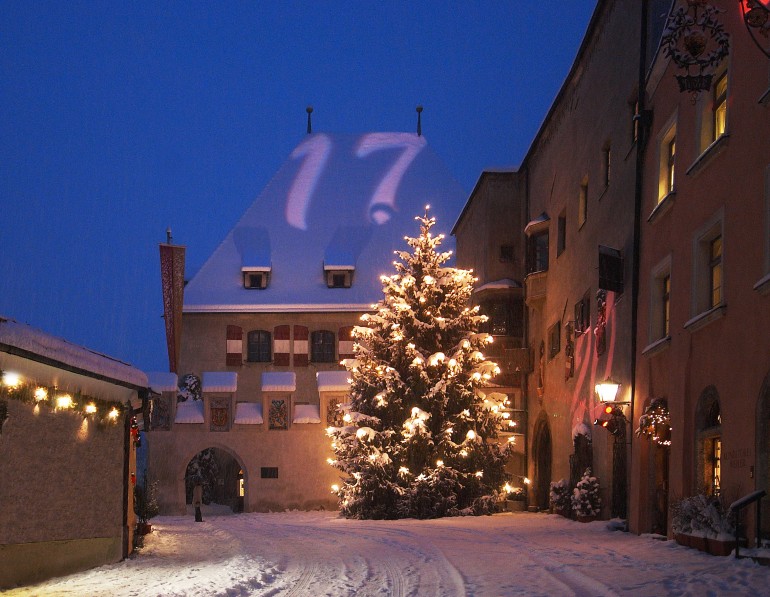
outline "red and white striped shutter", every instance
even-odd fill
[[[353,326],[347,326],[339,328],[338,341],[338,352],[340,361],[344,359],[354,358],[354,354],[353,345],[354,343],[352,334]]]
[[[308,352],[309,348],[309,331],[307,327],[298,325],[294,325],[294,343],[293,347],[294,351],[294,366],[308,366],[309,362],[309,356]]]
[[[243,351],[243,334],[241,326],[228,325],[226,332],[226,366],[241,366],[243,359],[242,353]]]
[[[289,366],[290,362],[290,325],[279,325],[274,328],[273,341],[273,363],[277,366]]]

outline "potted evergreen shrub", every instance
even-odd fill
[[[591,475],[591,469],[587,468],[583,476],[574,489],[571,498],[572,508],[579,522],[589,522],[594,520],[599,516],[601,509],[601,499],[599,493],[599,483],[597,478]]]
[[[159,513],[159,507],[157,501],[157,489],[158,481],[150,483],[145,474],[143,483],[134,486],[134,508],[138,519],[136,531],[138,535],[144,535],[150,533],[152,529],[149,520]]]
[[[550,483],[550,501],[553,512],[565,517],[571,517],[572,506],[571,499],[571,492],[568,483],[566,479],[562,479]]]
[[[735,547],[734,535],[735,531],[735,524],[733,515],[724,508],[719,498],[701,493],[696,495],[673,502],[671,507],[672,517],[672,529],[676,543],[716,555],[729,555]]]

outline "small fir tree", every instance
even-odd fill
[[[492,513],[506,479],[504,464],[512,449],[509,443],[502,449],[495,440],[502,422],[501,409],[506,398],[503,394],[484,394],[478,389],[500,371],[495,364],[486,360],[481,351],[492,337],[478,332],[478,327],[486,318],[468,306],[474,282],[472,272],[444,266],[452,252],[437,252],[443,236],[430,233],[436,221],[427,215],[416,218],[420,223],[420,237],[404,239],[413,251],[396,251],[395,274],[382,277],[384,297],[374,308],[374,313],[361,316],[365,325],[354,328],[355,358],[343,362],[351,373],[350,404],[343,405],[345,426],[328,428],[335,456],[330,463],[346,475],[333,489],[339,498],[342,515],[353,518],[430,518],[451,515]]]
[[[591,474],[591,469],[587,468],[583,476],[574,489],[572,497],[572,506],[576,515],[580,517],[586,517],[599,516],[601,509],[601,499],[599,493],[599,484],[598,479]]]

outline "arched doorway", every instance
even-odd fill
[[[245,494],[245,474],[242,465],[229,451],[215,447],[209,447],[195,454],[187,464],[184,477],[185,485],[185,500],[187,505],[192,502],[192,494],[193,488],[197,481],[201,483],[203,490],[203,503],[207,506],[225,506],[234,512],[242,511]],[[217,512],[226,512],[226,508],[218,508]]]
[[[535,423],[533,445],[534,483],[535,505],[541,510],[549,510],[552,454],[552,445],[550,429],[546,415],[543,411]]]
[[[719,396],[714,386],[707,386],[701,394],[696,409],[695,417],[696,433],[696,480],[695,487],[703,487],[708,495],[719,496],[721,491],[722,441],[722,433],[721,429],[722,421]]]

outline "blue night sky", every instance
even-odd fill
[[[187,246],[187,277],[198,270],[305,135],[307,105],[313,105],[313,132],[415,131],[417,103],[424,105],[422,134],[468,193],[484,168],[519,165],[572,63],[595,5],[593,0],[550,3],[510,1],[463,2],[33,2],[3,2],[0,13],[0,313],[151,371],[167,369],[157,248],[170,225],[175,243]],[[438,222],[447,232],[453,222]]]

